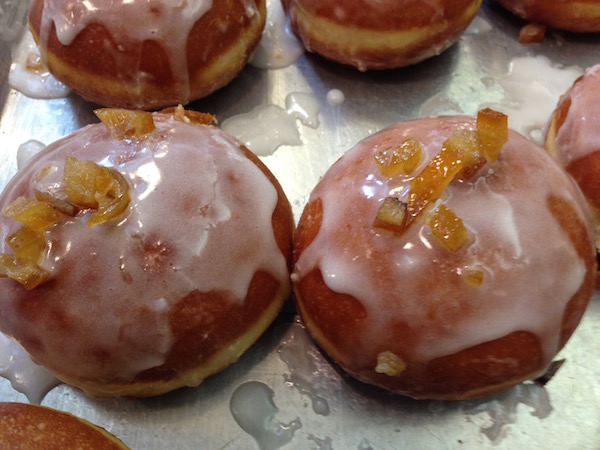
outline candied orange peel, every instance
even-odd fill
[[[425,222],[431,229],[433,234],[437,241],[450,251],[454,252],[463,247],[469,241],[469,234],[462,221],[452,210],[442,203],[432,214],[426,217]]]
[[[415,170],[421,158],[421,146],[414,138],[408,138],[400,145],[396,147],[390,147],[380,150],[374,157],[378,165],[381,172],[386,176],[391,176],[399,172],[405,174],[410,174]]]
[[[141,140],[151,133],[155,130],[155,126],[152,113],[145,111],[114,108],[102,108],[94,110],[94,113],[106,127],[111,137],[115,140],[121,141],[128,140]]]
[[[458,130],[446,139],[439,151],[410,182],[406,201],[392,197],[384,199],[374,220],[373,226],[393,231],[396,235],[401,235],[435,202],[439,199],[447,187],[453,180],[466,181],[470,180],[488,164],[496,161],[502,148],[508,139],[507,115],[487,108],[480,111],[477,116],[475,130]],[[433,225],[434,234],[440,229],[442,240],[450,250],[454,251],[461,247],[467,229],[463,232],[457,221],[463,222],[457,217],[451,218],[450,214],[443,210],[429,220]],[[391,166],[396,166],[391,161],[393,157],[381,152],[374,157],[383,175],[389,176]],[[401,169],[394,168],[393,173]],[[451,231],[456,224],[456,230]],[[410,146],[416,146],[412,142]]]
[[[407,367],[406,363],[397,355],[390,351],[380,352],[377,356],[377,364],[374,370],[378,373],[381,373],[390,376],[395,376],[399,375],[405,371]]]
[[[101,224],[121,214],[127,207],[130,201],[129,188],[126,180],[119,172],[113,169],[101,166],[91,161],[83,161],[69,155],[65,163],[63,180],[65,193],[70,203],[81,208],[97,210],[86,220],[89,226]]]
[[[206,125],[216,124],[217,120],[215,116],[209,113],[203,113],[191,110],[187,110],[181,105],[177,105],[179,106],[166,108],[160,111],[162,113],[172,115],[174,119],[178,120],[182,122],[195,124]]]
[[[0,254],[0,277],[9,277],[19,282],[28,290],[32,289],[49,278],[50,273],[39,265],[47,245],[44,231],[59,223],[66,217],[75,217],[80,210],[96,210],[88,217],[87,224],[93,226],[106,222],[122,214],[128,206],[130,201],[128,184],[124,176],[114,169],[103,167],[91,161],[82,161],[69,155],[65,162],[63,186],[67,199],[61,199],[47,192],[34,191],[34,198],[19,197],[4,208],[3,214],[20,222],[22,226],[14,233],[7,237],[5,241],[14,253],[10,254]]]

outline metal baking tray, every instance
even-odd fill
[[[545,386],[527,382],[499,395],[468,401],[418,401],[387,393],[350,379],[317,349],[296,319],[291,299],[275,323],[237,363],[195,388],[187,388],[151,399],[94,400],[63,384],[54,388],[41,400],[43,405],[68,411],[106,428],[133,449],[355,449],[359,450],[414,449],[600,449],[600,299],[596,292],[580,325],[559,357],[567,361]],[[491,1],[484,1],[478,16],[460,40],[445,53],[415,66],[391,71],[362,73],[304,52],[293,65],[269,70],[249,65],[229,86],[188,107],[216,114],[220,122],[268,104],[284,109],[291,93],[309,94],[318,107],[318,124],[295,122],[300,140],[296,145],[284,145],[262,158],[280,180],[298,219],[309,193],[321,175],[340,156],[362,138],[390,124],[428,114],[474,113],[481,107],[490,105],[510,111],[511,126],[539,140],[554,103],[578,73],[600,61],[600,36],[549,31],[541,44],[519,45],[518,32],[523,23]],[[31,139],[48,143],[94,120],[93,106],[75,95],[51,100],[34,100],[8,87],[7,77],[16,46],[26,33],[24,0],[0,0],[0,189],[15,174],[17,147]],[[4,378],[0,379],[0,401],[29,401]],[[328,102],[327,94],[335,88],[345,95],[343,103]]]

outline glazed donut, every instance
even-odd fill
[[[528,21],[567,31],[584,33],[600,31],[600,1],[596,0],[497,0],[500,5],[512,13]]]
[[[438,0],[420,1],[414,0],[394,1],[390,0],[376,1],[361,0],[350,2],[342,2],[335,0],[281,0],[292,29],[301,40],[308,51],[314,52],[328,59],[357,68],[362,71],[395,68],[414,64],[441,53],[457,41],[477,13],[481,4],[481,0]]]
[[[576,80],[571,88],[560,98],[556,108],[552,114],[546,135],[545,146],[548,151],[566,170],[577,182],[589,203],[592,214],[595,232],[596,247],[600,249],[600,186],[598,182],[600,175],[600,63],[586,70],[584,74]]]
[[[42,58],[53,75],[87,100],[104,106],[153,110],[185,103],[204,97],[229,83],[245,66],[260,41],[266,18],[265,0],[225,0],[214,2],[207,0],[179,0],[166,2],[158,0],[103,1],[31,0],[29,12],[29,27],[39,47]]]
[[[167,113],[106,109],[97,112],[105,124],[91,124],[52,144],[30,160],[9,183],[0,197],[0,324],[0,330],[20,343],[32,358],[65,383],[78,387],[92,397],[157,395],[182,386],[193,386],[232,363],[257,339],[277,315],[291,291],[289,278],[294,222],[290,204],[277,181],[259,159],[237,141],[214,126],[194,123],[197,115],[179,108]]]
[[[393,125],[361,141],[338,160],[316,185],[296,227],[293,281],[298,309],[305,326],[325,352],[347,372],[362,381],[414,398],[441,399],[462,399],[491,394],[542,375],[577,326],[592,293],[595,264],[590,220],[585,201],[575,183],[542,148],[506,127],[506,116],[484,109],[477,120],[462,116],[419,119]],[[489,142],[494,143],[492,153],[485,150]],[[486,137],[504,134],[504,139]]]
[[[18,450],[62,450],[68,448],[72,448],[104,450],[127,450],[126,446],[117,438],[103,429],[85,420],[68,413],[42,406],[21,403],[4,402],[0,404],[0,434],[3,448]]]

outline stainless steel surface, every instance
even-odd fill
[[[469,449],[473,448],[516,449],[600,449],[600,299],[596,292],[578,330],[559,356],[567,361],[545,387],[527,383],[495,397],[463,402],[415,401],[373,389],[349,379],[317,351],[293,320],[293,306],[289,303],[279,319],[238,363],[193,389],[184,389],[152,399],[95,401],[64,385],[54,388],[44,399],[42,404],[71,412],[106,428],[134,449],[258,449],[258,440],[239,426],[229,406],[236,389],[250,381],[259,381],[263,399],[268,404],[269,391],[277,408],[256,409],[256,417],[263,420],[262,436],[270,435],[271,448],[281,447],[286,437],[292,437],[285,449]],[[284,107],[286,95],[295,92],[312,93],[320,102],[320,125],[315,128],[299,125],[303,146],[281,146],[273,155],[262,158],[282,183],[298,217],[317,178],[343,153],[363,137],[397,121],[418,117],[421,106],[435,95],[447,94],[459,99],[469,110],[493,100],[485,80],[507,72],[513,57],[543,55],[556,65],[584,68],[600,62],[600,36],[579,36],[551,31],[542,44],[523,46],[516,41],[520,22],[489,1],[484,3],[477,19],[491,27],[487,32],[467,32],[456,45],[440,56],[411,68],[377,73],[359,73],[306,54],[290,67],[268,71],[249,66],[230,85],[208,98],[189,105],[195,109],[215,113],[220,121],[237,114],[247,112],[258,105],[273,104]],[[92,106],[74,95],[61,99],[37,101],[8,88],[7,75],[14,48],[24,30],[22,0],[0,0],[0,23],[9,24],[10,31],[0,35],[0,189],[16,171],[16,153],[19,145],[31,138],[48,143],[94,120]],[[0,378],[0,401],[27,401],[25,396],[13,390],[8,381]],[[337,107],[328,103],[325,96],[330,89],[340,89],[345,95],[345,102]]]

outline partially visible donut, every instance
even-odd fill
[[[48,407],[22,403],[0,402],[0,447],[15,450],[59,450],[70,449],[121,450],[127,450],[125,444],[105,430],[85,420],[68,413],[52,409]]]
[[[600,1],[596,0],[497,0],[499,4],[512,13],[528,21],[554,28],[574,32],[586,33],[587,32],[600,32]]]
[[[15,175],[0,198],[0,331],[17,340],[32,357],[58,378],[96,397],[157,395],[184,386],[193,386],[237,360],[274,320],[291,291],[289,278],[294,222],[290,204],[277,181],[263,163],[235,139],[214,126],[192,123],[197,115],[177,109],[168,114],[111,110],[98,111],[106,124],[91,124],[48,146]]]
[[[481,119],[460,116],[421,119],[393,125],[361,141],[330,168],[315,187],[299,221],[295,239],[295,264],[292,276],[298,308],[305,325],[320,346],[346,371],[362,381],[414,398],[461,399],[491,394],[542,375],[575,329],[592,294],[595,271],[595,258],[589,214],[584,198],[571,177],[539,146],[516,132],[503,132],[495,125],[488,129],[486,115],[496,124],[497,113],[485,111]],[[485,150],[492,140],[494,152]],[[505,142],[492,136],[505,136]]]
[[[548,151],[574,178],[583,192],[590,206],[595,229],[596,247],[600,249],[600,64],[587,69],[585,73],[575,81],[571,88],[561,96],[556,108],[552,114],[546,136],[545,146]]]
[[[481,0],[436,0],[432,1],[406,0],[397,1],[391,0],[374,1],[362,0],[343,2],[336,0],[281,0],[292,27],[307,49],[331,60],[355,67],[362,71],[395,68],[414,64],[441,53],[457,41],[479,10]]]
[[[266,18],[266,0],[182,0],[165,2],[158,0],[133,1],[31,0],[29,12],[29,27],[39,47],[42,58],[53,75],[87,100],[104,106],[145,109],[154,109],[181,104],[206,96],[229,83],[245,66],[260,41]]]

